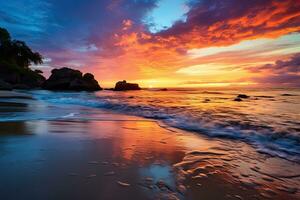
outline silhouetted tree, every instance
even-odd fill
[[[6,29],[2,28],[0,28],[0,62],[15,65],[22,68],[28,68],[31,63],[36,64],[42,64],[43,62],[42,57],[38,52],[34,52],[27,46],[25,42],[16,40],[11,40],[11,39],[10,35]]]
[[[10,35],[9,32],[5,29],[0,27],[0,46],[3,42],[10,41],[11,37],[10,39]]]
[[[10,35],[8,31],[4,28],[0,28],[0,81],[4,82],[7,85],[11,84],[11,88],[31,88],[40,87],[46,79],[41,75],[41,71],[35,71],[31,70],[29,66],[32,64],[42,64],[42,56],[38,52],[34,52],[27,46],[25,42],[17,40],[12,40]]]

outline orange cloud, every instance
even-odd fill
[[[228,70],[228,79],[234,81],[241,79],[247,75],[247,71],[239,70],[248,65],[251,66],[261,63],[265,63],[275,59],[274,56],[257,56],[251,57],[244,55],[244,57],[233,58],[233,56],[223,56],[221,60],[216,56],[212,56],[204,58],[192,58],[186,54],[189,50],[197,48],[204,48],[212,46],[226,46],[236,44],[245,40],[254,40],[262,38],[272,38],[274,39],[287,34],[300,31],[300,1],[289,0],[283,1],[276,0],[244,1],[233,0],[229,1],[214,0],[212,1],[203,1],[192,8],[187,14],[187,20],[184,22],[177,22],[171,28],[156,34],[151,34],[143,24],[135,24],[130,20],[123,20],[122,27],[118,30],[103,44],[104,50],[98,56],[99,63],[93,68],[98,68],[99,72],[97,77],[101,80],[108,81],[112,79],[142,79],[146,80],[155,78],[160,79],[189,79],[188,74],[179,74],[175,72],[182,68],[202,64],[203,67],[207,63],[212,63],[212,65],[206,65],[208,67],[212,66],[217,62],[218,66],[225,65],[223,70]],[[113,57],[109,56],[110,52],[114,52]],[[252,54],[260,49],[253,49]],[[105,68],[98,67],[105,66]],[[219,78],[214,77],[215,80]]]

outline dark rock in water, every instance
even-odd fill
[[[97,81],[96,79],[95,81],[94,75],[90,73],[87,73],[83,75],[83,79],[87,84],[88,90],[96,91],[97,90],[102,90],[102,89],[99,85]]]
[[[239,102],[242,101],[242,99],[238,97],[233,100]]]
[[[271,96],[259,95],[261,96],[256,96],[254,97],[263,98],[273,98],[275,97]]]
[[[87,73],[83,75],[83,80],[87,81],[91,81],[95,80],[94,77],[94,75],[90,73]]]
[[[124,80],[122,81],[120,81],[116,83],[114,90],[117,91],[135,90],[141,90],[141,89],[138,84],[134,83],[128,83]]]
[[[290,94],[281,94],[281,96],[296,96],[298,95]]]
[[[113,88],[106,88],[103,90],[109,90],[113,91],[115,89]]]
[[[203,103],[211,102],[209,101],[211,100],[207,98],[205,99],[204,99]]]
[[[62,68],[60,69],[55,69],[51,71],[51,75],[48,80],[46,80],[43,87],[44,89],[53,90],[59,90],[80,91],[93,91],[102,90],[97,81],[95,80],[93,75],[89,73],[87,73],[82,76],[82,74],[79,70],[75,70],[68,68]]]
[[[12,90],[12,88],[11,84],[7,83],[7,82],[0,80],[0,90]]]
[[[236,97],[239,98],[249,98],[250,96],[244,94],[240,94]]]

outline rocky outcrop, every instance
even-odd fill
[[[141,90],[141,89],[138,84],[134,83],[128,83],[124,80],[122,81],[120,81],[116,83],[114,90],[116,91],[120,91],[135,90]]]
[[[61,68],[59,69],[54,69],[50,72],[52,73],[48,80],[46,80],[43,86],[44,89],[51,90],[57,90],[78,91],[93,91],[102,90],[97,81],[95,80],[93,75],[89,73],[87,73],[83,75],[82,74],[79,70],[75,70],[68,68]]]
[[[234,100],[235,101],[240,102],[244,100],[242,99],[247,99],[251,97],[245,94],[238,94]]]
[[[245,98],[244,99],[251,97],[245,94],[240,94],[236,97],[239,98],[243,98],[241,99]]]

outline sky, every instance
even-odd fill
[[[8,0],[0,0],[0,27],[5,28],[12,34],[13,38],[26,41],[35,51],[39,51],[44,57],[44,64],[33,67],[43,70],[45,76],[49,76],[50,72],[53,68],[66,67],[76,68],[84,72],[92,72],[102,87],[113,87],[116,81],[125,79],[132,82],[137,82],[143,87],[209,87],[232,86],[300,86],[300,0],[294,0],[148,0]]]

